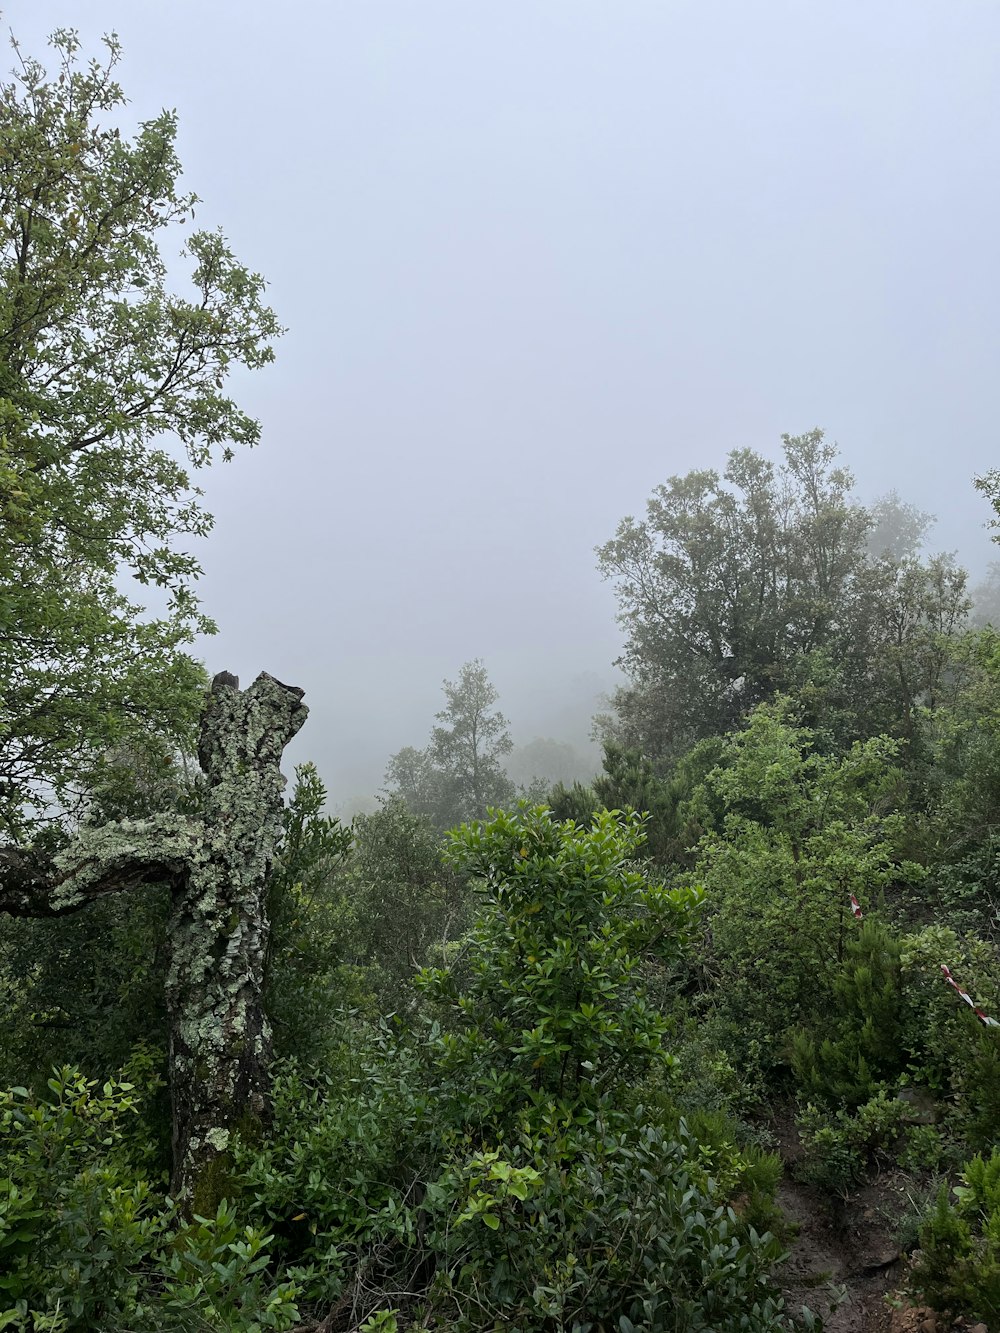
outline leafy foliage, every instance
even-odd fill
[[[679,753],[703,736],[724,733],[758,703],[788,686],[792,660],[827,645],[849,644],[866,559],[864,541],[872,520],[850,497],[852,475],[834,464],[837,450],[817,430],[801,437],[783,436],[785,463],[780,470],[750,450],[732,452],[724,475],[700,470],[658,486],[648,504],[646,522],[624,519],[614,539],[598,549],[603,576],[615,580],[627,643],[623,663],[635,684],[616,700],[626,726],[633,721],[650,754]]]
[[[356,1003],[364,992],[360,980],[351,966],[352,937],[358,926],[358,913],[342,889],[343,870],[352,844],[351,832],[325,813],[326,790],[313,764],[297,767],[295,787],[284,814],[284,835],[279,860],[271,876],[268,905],[271,927],[266,986],[267,1005],[279,1053],[321,1059],[330,1025],[330,1010]]]
[[[781,1300],[767,1278],[767,1267],[783,1253],[774,1238],[743,1230],[731,1209],[716,1201],[714,1185],[698,1168],[694,1147],[686,1135],[673,1140],[637,1114],[634,1125],[597,1123],[586,1139],[564,1131],[562,1152],[546,1138],[523,1141],[505,1158],[498,1153],[476,1154],[444,1177],[432,1196],[432,1206],[450,1202],[447,1224],[433,1235],[450,1263],[432,1291],[432,1308],[446,1316],[449,1327],[468,1329],[501,1325],[540,1330],[551,1326],[658,1330],[776,1330],[788,1326]]]
[[[377,813],[356,817],[353,828],[355,842],[346,890],[357,904],[363,921],[358,931],[384,1013],[413,1003],[414,985],[419,969],[453,947],[471,924],[473,905],[465,877],[446,862],[442,842],[425,820],[412,813],[403,799],[390,797]]]
[[[109,1080],[103,1087],[66,1068],[49,1080],[47,1098],[34,1099],[21,1087],[0,1094],[0,1326],[60,1333],[98,1328],[118,1333],[199,1328],[237,1331],[288,1329],[297,1319],[293,1284],[273,1282],[268,1275],[270,1235],[240,1224],[232,1208],[223,1204],[214,1218],[185,1223],[148,1177],[140,1139],[132,1134],[126,1121],[138,1111],[139,1095],[133,1083]]]
[[[705,828],[702,822],[711,815],[702,807],[692,821],[690,798],[721,757],[722,744],[721,738],[707,738],[670,766],[667,777],[661,776],[653,762],[638,750],[607,738],[603,748],[603,772],[595,777],[588,787],[576,782],[570,789],[559,783],[549,797],[551,808],[561,818],[570,818],[585,825],[599,808],[633,810],[645,816],[646,848],[652,860],[662,866],[685,863]]]
[[[196,198],[177,190],[176,117],[167,111],[142,125],[131,142],[109,123],[126,99],[113,74],[121,54],[116,38],[106,38],[107,59],[81,64],[75,33],[61,30],[51,39],[60,63],[55,76],[29,56],[0,91],[0,148],[5,166],[0,185],[0,535],[0,783],[0,826],[16,838],[49,797],[67,804],[85,792],[109,747],[161,737],[174,746],[189,741],[205,678],[184,649],[194,632],[210,629],[190,590],[199,564],[174,539],[204,536],[211,526],[187,471],[257,441],[260,428],[221,391],[232,367],[265,365],[280,326],[262,299],[264,281],[237,262],[219,232],[194,231],[184,249],[194,268],[189,296],[172,294],[157,241],[191,216]],[[149,620],[123,590],[123,575],[168,591],[167,614]]]
[[[692,878],[703,886],[710,906],[712,961],[716,983],[713,1005],[763,1043],[773,1061],[780,1058],[789,1028],[818,1020],[830,1010],[851,919],[850,894],[855,894],[866,906],[897,879],[918,877],[920,867],[902,863],[894,849],[905,823],[894,807],[901,797],[901,776],[893,766],[897,746],[884,737],[857,744],[840,757],[817,754],[811,730],[796,725],[786,702],[758,707],[744,730],[727,737],[722,762],[707,777],[705,787],[724,809],[720,827],[703,838]]]
[[[933,516],[904,501],[896,490],[891,490],[873,503],[869,508],[871,527],[867,535],[867,544],[870,555],[876,559],[887,557],[893,560],[902,560],[916,556],[935,520]]]
[[[972,911],[969,921],[982,932],[989,931],[998,884],[996,854],[1000,841],[1000,765],[997,758],[1000,735],[1000,636],[990,628],[952,638],[948,663],[950,689],[941,706],[922,723],[927,761],[924,781],[933,847],[935,902],[952,909]]]
[[[803,1031],[794,1034],[792,1063],[798,1085],[805,1096],[854,1109],[876,1093],[878,1084],[897,1077],[906,1070],[909,1054],[902,1040],[902,1011],[901,946],[884,925],[869,918],[847,941],[843,963],[833,980],[834,1018],[820,1029],[829,1033],[818,1040],[815,1034]]]
[[[648,1078],[669,1077],[673,1062],[663,1046],[664,1022],[644,1001],[638,963],[644,948],[673,958],[692,932],[699,894],[653,884],[635,866],[642,830],[638,817],[599,813],[588,831],[523,806],[452,834],[450,859],[480,882],[483,900],[478,923],[449,966],[425,970],[421,984],[432,1010],[411,1024],[348,1032],[331,1072],[317,1080],[292,1070],[280,1081],[274,1133],[268,1143],[243,1150],[243,1186],[260,1225],[272,1229],[311,1297],[331,1301],[358,1323],[380,1314],[444,1322],[451,1328],[610,1326],[644,1329],[778,1329],[786,1324],[766,1272],[780,1248],[729,1211],[726,1200],[752,1177],[772,1190],[776,1173],[760,1158],[744,1161],[723,1132],[702,1150],[668,1103],[658,1111],[638,1100]]]
[[[801,1176],[824,1189],[843,1195],[869,1172],[893,1162],[893,1154],[901,1135],[906,1114],[906,1105],[880,1087],[869,1099],[850,1109],[842,1105],[832,1112],[808,1103],[796,1119],[807,1158],[798,1171]]]
[[[349,830],[324,812],[326,790],[312,764],[296,769],[296,785],[285,815],[285,842],[269,890],[272,931],[267,998],[279,1052],[309,1064],[324,1062],[328,1044],[338,1042],[340,1011],[357,1010],[371,1017],[412,1003],[414,978],[434,950],[446,947],[469,923],[469,904],[463,880],[443,863],[441,841],[424,820],[412,813],[401,798],[390,798],[377,813],[357,816]]]
[[[663,1019],[648,1007],[641,992],[638,964],[642,951],[655,948],[662,957],[673,958],[691,931],[701,899],[697,889],[669,889],[650,881],[632,865],[643,840],[639,816],[597,812],[590,830],[554,821],[544,808],[520,808],[485,825],[465,825],[452,836],[450,855],[457,867],[481,881],[487,898],[459,967],[428,970],[423,983],[428,1000],[451,1010],[449,1021],[436,1039],[444,1066],[465,1069],[463,1099],[466,1117],[481,1114],[496,1127],[529,1104],[544,1105],[550,1100],[579,1109],[598,1101],[615,1082],[634,1080],[662,1056]],[[490,1053],[496,1049],[507,1053],[500,1069]]]
[[[6,1019],[0,1039],[0,1081],[24,1083],[43,1088],[52,1065],[73,1065],[105,1080],[124,1065],[138,1045],[163,1054],[168,1037],[164,989],[166,970],[165,931],[169,913],[169,894],[166,888],[139,895],[114,896],[97,903],[74,920],[0,920],[0,1002]]]
[[[980,1154],[965,1164],[961,1185],[955,1188],[956,1201],[952,1203],[946,1186],[941,1187],[936,1203],[920,1233],[921,1251],[911,1273],[912,1287],[923,1297],[931,1301],[939,1308],[947,1308],[993,1324],[1000,1318],[1000,1151],[994,1149],[987,1160]]]

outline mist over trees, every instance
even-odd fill
[[[902,499],[894,489],[867,506],[871,526],[867,535],[868,554],[874,559],[885,558],[897,561],[917,556],[935,522],[934,517]]]
[[[578,750],[573,744],[548,737],[537,737],[524,744],[515,746],[506,762],[506,770],[519,789],[530,789],[534,784],[543,783],[546,791],[556,782],[570,783],[577,779],[591,776],[595,766],[589,757]]]
[[[0,993],[0,1326],[21,1333],[496,1331],[603,1333],[785,1333],[818,1328],[837,1294],[798,1280],[787,1251],[801,1242],[777,1190],[783,1174],[834,1231],[869,1245],[856,1267],[868,1285],[899,1258],[900,1297],[996,1327],[1000,1315],[1000,636],[993,627],[996,569],[971,598],[955,557],[924,552],[931,519],[893,491],[868,507],[823,431],[783,436],[781,462],[739,448],[724,468],[670,477],[598,552],[600,573],[616,587],[627,678],[601,719],[603,768],[592,777],[572,746],[539,737],[516,752],[496,688],[478,657],[448,680],[426,745],[392,755],[379,808],[346,823],[328,813],[322,775],[304,762],[286,801],[283,752],[307,720],[303,691],[263,672],[244,690],[228,671],[209,676],[189,651],[193,634],[211,628],[191,589],[200,567],[186,544],[212,527],[190,473],[258,439],[258,425],[224,394],[228,374],[267,363],[279,328],[258,275],[239,264],[218,232],[190,236],[191,291],[172,292],[160,243],[193,209],[179,187],[172,113],[121,133],[116,38],[101,61],[83,63],[74,33],[55,34],[56,74],[27,56],[0,96]],[[162,589],[167,610],[147,617],[132,584]],[[1000,472],[976,484],[1000,516]],[[878,1217],[905,1219],[890,1238]]]
[[[965,573],[946,555],[922,560],[917,553],[931,519],[891,494],[868,510],[854,498],[852,473],[838,463],[838,449],[818,430],[799,437],[783,436],[784,463],[779,467],[749,449],[732,452],[725,474],[697,470],[658,487],[648,502],[645,522],[627,518],[598,552],[601,573],[615,585],[626,644],[620,663],[631,679],[617,694],[608,733],[656,758],[675,759],[699,739],[726,732],[779,692],[800,691],[812,680],[817,705],[839,712],[839,725],[859,736],[877,715],[887,729],[908,731],[911,704],[919,697],[934,698],[943,665],[934,651],[939,636],[960,627],[968,608]]]
[[[458,681],[444,681],[445,707],[435,715],[440,725],[433,727],[429,745],[421,751],[407,746],[391,758],[385,775],[389,790],[401,796],[413,812],[428,818],[435,827],[444,829],[466,821],[484,818],[488,809],[506,806],[514,797],[514,785],[502,764],[513,748],[506,718],[494,707],[499,697],[480,658],[462,666]]]

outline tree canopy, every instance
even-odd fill
[[[92,779],[109,748],[127,737],[157,736],[169,746],[191,738],[205,679],[184,648],[195,631],[212,630],[191,590],[200,565],[184,542],[211,529],[190,472],[257,440],[260,426],[223,392],[232,367],[265,365],[281,327],[263,299],[264,281],[236,259],[219,231],[193,231],[181,250],[192,269],[187,292],[172,290],[163,248],[193,216],[197,196],[180,190],[175,114],[169,110],[141,124],[130,139],[118,123],[126,99],[113,74],[121,56],[117,37],[105,38],[105,59],[83,62],[76,33],[62,29],[51,38],[59,69],[51,75],[37,59],[20,56],[13,76],[0,90],[0,610],[0,825],[16,835],[49,798],[67,805]],[[166,608],[151,618],[126,590],[130,582],[161,587]]]
[[[852,739],[883,729],[911,739],[913,706],[936,701],[944,668],[947,636],[963,623],[968,607],[964,573],[949,556],[920,557],[919,548],[932,519],[891,493],[868,509],[854,498],[852,473],[838,463],[838,449],[818,429],[802,436],[782,436],[784,462],[779,466],[748,449],[731,452],[725,472],[694,471],[658,486],[648,502],[646,520],[623,519],[614,538],[598,549],[600,570],[615,584],[626,645],[621,660],[631,684],[618,692],[611,735],[641,749],[654,760],[676,759],[697,740],[739,727],[757,705],[784,691],[799,695],[816,714],[814,721]]]
[[[792,660],[849,633],[869,516],[850,498],[853,479],[845,468],[834,466],[837,450],[818,430],[801,437],[783,436],[785,463],[780,468],[749,449],[731,452],[725,472],[695,471],[657,487],[647,505],[646,521],[625,518],[613,539],[598,549],[603,576],[615,582],[626,641],[623,662],[638,691],[656,700],[674,747],[683,747],[700,736],[724,731],[753,705],[787,684]]]

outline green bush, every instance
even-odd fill
[[[738,1140],[739,1127],[722,1111],[701,1111],[679,1119],[672,1128],[679,1134],[687,1133],[697,1148],[697,1159],[705,1169],[708,1178],[714,1181],[719,1198],[732,1203],[742,1221],[759,1232],[771,1230],[781,1233],[784,1229],[784,1216],[775,1203],[775,1192],[784,1172],[779,1153],[769,1151],[757,1144],[740,1144]]]
[[[273,1282],[268,1274],[270,1235],[238,1224],[234,1213],[224,1205],[215,1219],[184,1223],[174,1208],[143,1175],[145,1147],[126,1127],[137,1109],[138,1095],[132,1083],[110,1081],[101,1086],[66,1068],[49,1080],[49,1099],[34,1098],[23,1087],[0,1092],[0,1328],[57,1333],[100,1329],[110,1333],[158,1333],[162,1330],[221,1329],[242,1333],[287,1328],[298,1318],[293,1285]]]
[[[42,1093],[53,1066],[84,1068],[103,1082],[122,1068],[137,1045],[163,1050],[168,1042],[164,986],[167,967],[166,937],[170,894],[166,887],[146,889],[140,894],[113,895],[90,905],[86,911],[65,918],[19,919],[0,915],[0,1011],[5,1016],[0,1031],[0,1085],[22,1084]]]
[[[902,938],[901,967],[904,1000],[903,1043],[911,1053],[910,1073],[912,1080],[934,1090],[948,1113],[950,1123],[971,1149],[988,1150],[996,1141],[996,1126],[1000,1121],[1000,1033],[983,1025],[942,980],[941,963],[946,963],[983,1009],[994,1015],[1000,1012],[1000,969],[995,948],[987,941],[975,938],[963,939],[944,926],[932,926]]]
[[[591,1326],[623,1315],[639,1329],[678,1328],[781,1327],[780,1304],[767,1284],[767,1270],[780,1246],[731,1214],[726,1203],[742,1191],[758,1210],[779,1169],[774,1158],[740,1156],[724,1117],[704,1115],[705,1142],[697,1144],[669,1097],[677,1062],[666,1048],[669,1026],[643,994],[641,959],[650,951],[667,966],[678,959],[691,938],[701,906],[700,892],[651,882],[637,866],[644,828],[637,816],[598,812],[589,830],[554,821],[546,811],[521,809],[452,836],[451,857],[483,887],[484,903],[465,956],[451,970],[425,973],[424,990],[435,1007],[429,1092],[449,1123],[462,1128],[431,1200],[437,1212],[465,1219],[432,1232],[440,1252],[432,1302],[450,1296],[449,1328],[461,1310],[470,1327],[490,1327],[492,1319],[516,1327]],[[485,1217],[471,1216],[461,1183],[482,1144],[514,1170],[531,1169],[525,1197],[483,1203]],[[643,1094],[659,1088],[652,1107]]]
[[[800,1137],[806,1152],[804,1162],[798,1167],[798,1174],[804,1179],[834,1193],[842,1194],[869,1172],[892,1161],[904,1127],[907,1105],[880,1087],[869,1100],[853,1110],[820,1108],[810,1103],[801,1110],[797,1118]]]
[[[979,1026],[973,1016],[942,979],[941,964],[945,963],[982,1006],[989,1011],[1000,997],[1000,973],[994,948],[985,940],[965,939],[946,926],[932,925],[901,937],[901,976],[904,1000],[902,1042],[911,1053],[911,1071],[914,1080],[945,1094],[957,1093],[956,1077],[966,1067],[958,1052],[968,1045],[968,1033]]]
[[[341,1010],[361,1011],[370,1018],[409,1007],[414,1001],[414,977],[442,944],[461,935],[472,918],[464,881],[443,864],[441,839],[424,820],[411,813],[401,797],[388,799],[377,813],[357,816],[349,829],[323,812],[327,793],[314,767],[307,763],[296,768],[296,785],[285,814],[285,835],[268,893],[272,932],[268,964],[266,1001],[278,1056],[294,1058],[307,1065],[323,1066],[341,1038]]]
[[[537,1136],[526,1131],[504,1150],[480,1151],[455,1160],[429,1191],[430,1242],[437,1254],[437,1275],[429,1292],[427,1312],[453,1330],[506,1327],[522,1329],[576,1328],[718,1333],[775,1330],[788,1326],[782,1303],[769,1278],[769,1267],[783,1255],[779,1242],[746,1226],[719,1200],[716,1187],[699,1160],[698,1146],[683,1128],[676,1138],[645,1122],[642,1107],[630,1117],[598,1118],[584,1131],[555,1119]]]
[[[124,1153],[122,1124],[136,1104],[131,1084],[107,1082],[101,1090],[77,1072],[64,1069],[49,1080],[50,1101],[34,1099],[21,1087],[0,1093],[0,1176],[7,1176],[0,1200],[0,1290],[23,1315],[61,1314],[66,1327],[101,1327],[134,1306],[140,1283],[132,1270],[136,1260],[147,1255],[165,1228],[157,1214],[155,1196]]]
[[[962,1098],[960,1123],[963,1136],[970,1147],[982,1151],[991,1149],[996,1142],[1000,1120],[1000,1035],[997,1030],[984,1028],[969,1013],[963,1016],[964,1039],[956,1049],[956,1081]]]
[[[629,1089],[654,1066],[671,1067],[674,1059],[663,1049],[668,1027],[662,1015],[647,1003],[641,983],[641,955],[651,949],[662,959],[676,957],[692,934],[702,898],[696,889],[666,887],[645,877],[636,862],[644,838],[639,816],[599,811],[590,830],[554,821],[547,810],[521,808],[482,825],[464,826],[452,835],[449,856],[455,867],[479,885],[483,898],[477,922],[454,966],[425,970],[420,984],[437,1022],[430,1035],[442,1099],[458,1099],[449,1114],[455,1123],[481,1121],[491,1135],[511,1125],[523,1109],[552,1101],[582,1114],[611,1088]]]
[[[966,1164],[961,1185],[954,1190],[955,1202],[950,1201],[948,1189],[942,1185],[935,1204],[920,1232],[920,1250],[910,1275],[913,1292],[938,1308],[946,1308],[986,1322],[993,1328],[1000,1319],[1000,1150],[994,1149],[988,1160],[979,1154]]]
[[[853,745],[844,755],[820,754],[814,733],[796,724],[791,703],[780,700],[757,708],[742,731],[726,737],[721,763],[705,778],[705,788],[724,813],[717,827],[703,836],[692,878],[706,892],[711,1006],[724,1022],[747,1029],[761,1067],[770,1074],[785,1063],[790,1029],[812,1030],[827,1022],[836,1005],[835,985],[847,942],[856,928],[849,906],[852,892],[866,905],[901,878],[919,878],[921,868],[901,863],[898,851],[906,825],[902,814],[892,812],[904,793],[902,775],[894,766],[898,745],[883,736]]]
[[[358,907],[344,888],[345,865],[351,848],[351,832],[325,813],[326,791],[313,764],[297,766],[295,787],[284,813],[284,835],[269,882],[268,909],[271,926],[266,975],[265,1002],[278,1055],[320,1061],[325,1057],[332,1016],[340,1007],[364,1005],[371,1000],[371,988],[353,953],[353,941],[360,928]]]
[[[275,1111],[272,1131],[262,1144],[236,1145],[236,1162],[243,1206],[275,1239],[276,1252],[293,1265],[306,1300],[330,1303],[340,1298],[346,1282],[362,1269],[369,1269],[383,1244],[415,1246],[417,1203],[434,1160],[426,1142],[428,1109],[420,1063],[412,1045],[387,1026],[344,1021],[343,1042],[328,1068],[305,1075],[293,1063],[278,1071],[275,1081]]]
[[[153,1256],[156,1264],[152,1286],[130,1317],[129,1325],[154,1330],[176,1329],[180,1333],[193,1329],[256,1333],[260,1330],[287,1330],[298,1321],[297,1286],[292,1282],[275,1282],[270,1275],[272,1236],[253,1226],[241,1224],[235,1209],[223,1200],[213,1218],[196,1217],[160,1242]]]
[[[834,1017],[823,1026],[832,1034],[818,1039],[814,1033],[800,1029],[792,1035],[792,1066],[800,1092],[807,1098],[853,1109],[869,1101],[881,1083],[898,1078],[907,1068],[908,1054],[902,1043],[902,993],[899,943],[882,923],[868,919],[847,939],[844,958],[833,979]]]
[[[643,828],[638,817],[599,813],[588,831],[524,807],[452,835],[450,856],[458,873],[472,877],[482,898],[478,921],[448,966],[427,970],[420,979],[427,1009],[390,1024],[345,1026],[341,1050],[323,1073],[306,1076],[293,1069],[279,1079],[274,1133],[268,1143],[239,1151],[244,1205],[274,1240],[310,1299],[352,1308],[354,1318],[411,1319],[457,1330],[579,1328],[776,1331],[788,1322],[767,1274],[781,1246],[753,1227],[768,1211],[779,1168],[772,1155],[738,1150],[726,1117],[705,1111],[698,1142],[669,1098],[673,1060],[664,1043],[668,1025],[643,994],[641,957],[648,949],[669,962],[693,933],[700,895],[651,882],[638,867]]]

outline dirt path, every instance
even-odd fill
[[[883,1297],[892,1290],[900,1275],[900,1256],[896,1245],[871,1203],[862,1195],[845,1203],[829,1200],[810,1188],[787,1179],[778,1189],[777,1201],[798,1230],[789,1244],[790,1256],[780,1273],[789,1309],[797,1311],[804,1305],[823,1317],[826,1333],[885,1333],[890,1327],[890,1312]],[[829,1306],[839,1296],[843,1297],[831,1313]]]
[[[796,1234],[788,1241],[789,1257],[779,1274],[789,1310],[796,1312],[804,1305],[823,1318],[826,1333],[893,1333],[892,1310],[884,1298],[902,1284],[903,1262],[892,1219],[900,1218],[906,1199],[889,1178],[872,1181],[845,1199],[795,1180],[795,1169],[804,1153],[792,1113],[776,1114],[770,1128],[785,1167],[785,1177],[777,1189],[777,1201],[793,1226]]]

